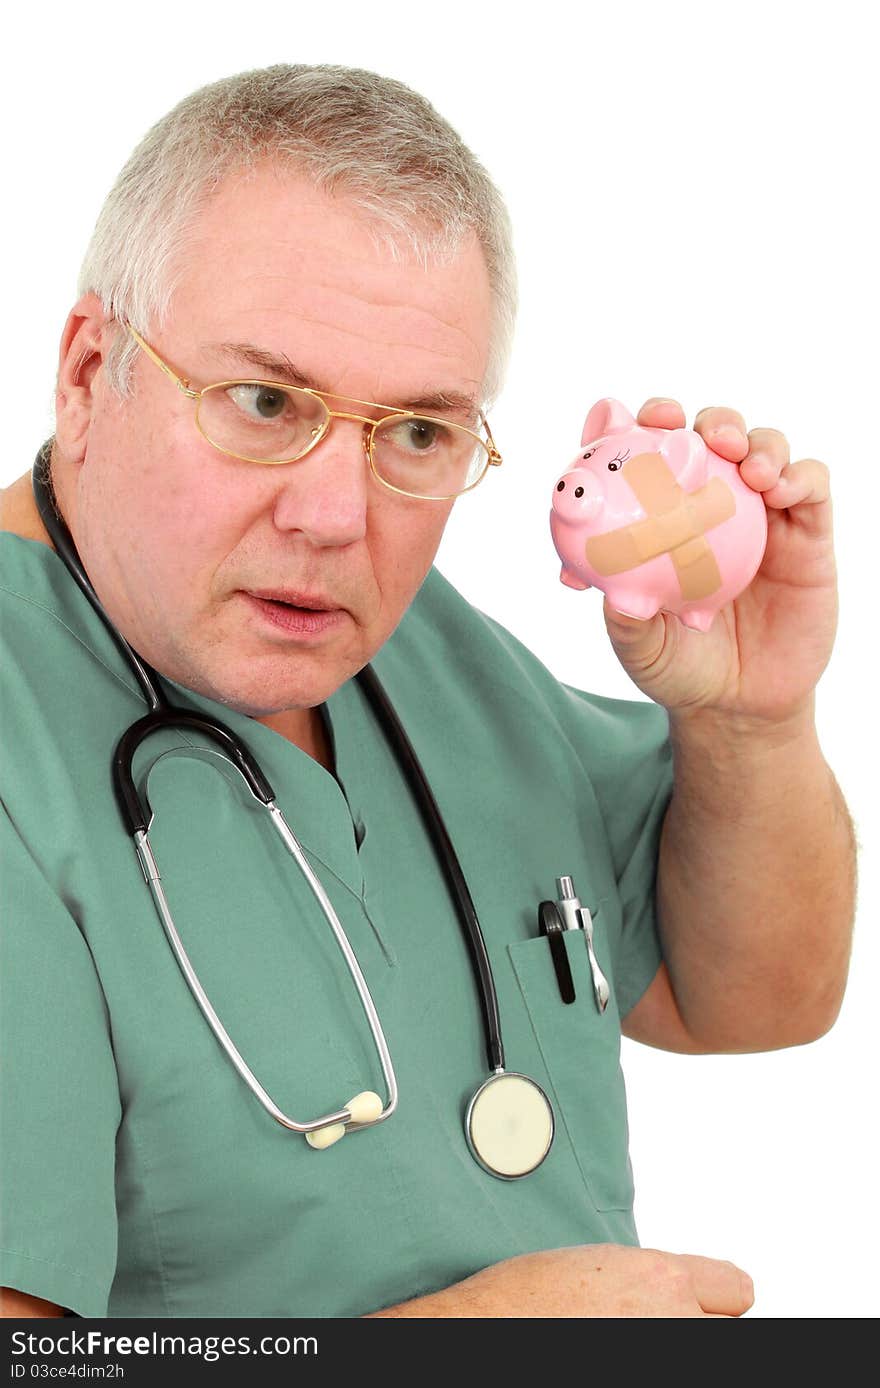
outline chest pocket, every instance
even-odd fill
[[[628,1151],[628,1129],[624,1080],[620,1065],[620,1035],[619,1016],[613,989],[605,1013],[600,1013],[595,1000],[585,938],[580,931],[566,931],[563,937],[575,987],[576,1001],[566,1005],[561,999],[546,938],[538,937],[508,944],[508,951],[551,1086],[557,1127],[556,1141],[565,1140],[570,1144],[592,1203],[596,1210],[631,1209],[634,1191]],[[609,952],[604,930],[600,928],[601,905],[594,918],[595,942],[599,964],[611,983]]]

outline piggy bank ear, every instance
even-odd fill
[[[595,403],[589,411],[584,424],[581,441],[582,446],[608,434],[630,430],[635,427],[635,419],[623,404],[614,398],[606,397]]]
[[[706,446],[700,435],[688,428],[679,428],[665,432],[661,446],[661,450],[672,468],[681,487],[688,492],[698,489],[706,483],[708,475],[707,463],[708,457]]]

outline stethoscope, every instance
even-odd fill
[[[159,683],[159,676],[126,641],[105,612],[87,576],[72,537],[57,508],[49,477],[49,442],[40,449],[33,470],[33,488],[39,514],[60,558],[103,622],[140,685],[150,710],[123,733],[112,756],[112,777],[116,801],[170,945],[196,1003],[236,1071],[270,1115],[285,1128],[304,1135],[312,1148],[327,1149],[347,1133],[370,1127],[390,1117],[397,1107],[398,1089],[390,1053],[373,1000],[351,944],[326,892],[275,801],[274,791],[249,749],[225,724],[202,713],[170,704]],[[132,768],[136,751],[152,733],[173,727],[201,733],[222,750],[211,752],[237,769],[257,803],[269,813],[273,826],[296,861],[335,935],[361,1002],[381,1064],[387,1093],[385,1102],[372,1090],[358,1094],[341,1109],[303,1123],[285,1114],[269,1096],[232,1041],[203,988],[175,926],[148,837],[152,816],[146,785],[136,789]],[[468,944],[480,999],[490,1074],[471,1097],[464,1118],[464,1131],[471,1154],[486,1171],[505,1180],[528,1175],[546,1159],[554,1137],[554,1112],[543,1088],[525,1074],[506,1070],[495,984],[485,942],[467,883],[432,791],[409,740],[375,672],[368,664],[356,676],[415,798],[451,894]]]

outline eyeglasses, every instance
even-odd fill
[[[484,415],[478,413],[487,438],[451,421],[388,406],[276,382],[250,379],[218,382],[195,391],[188,380],[178,376],[133,327],[125,326],[146,355],[196,404],[196,425],[203,437],[220,452],[243,461],[273,465],[297,461],[307,455],[325,437],[335,417],[363,422],[363,447],[372,472],[381,484],[399,494],[427,500],[449,500],[476,487],[490,467],[503,463]],[[390,412],[375,421],[359,414],[330,410],[323,396]]]

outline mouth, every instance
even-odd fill
[[[342,610],[339,603],[324,595],[283,589],[281,590],[245,590],[248,596],[285,607],[314,612],[334,612]]]
[[[346,609],[339,607],[327,595],[299,593],[288,590],[255,591],[243,589],[243,595],[261,620],[262,629],[268,634],[270,626],[275,637],[281,636],[302,641],[330,637],[341,628],[349,615]]]

